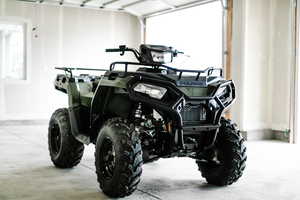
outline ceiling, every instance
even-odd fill
[[[123,12],[127,12],[142,18],[145,18],[162,14],[185,8],[191,7],[202,4],[207,3],[214,1],[219,1],[217,0],[16,0],[19,1],[33,3],[52,4],[60,6],[69,6],[86,8],[90,8],[107,10],[111,10]]]

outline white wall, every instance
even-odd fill
[[[272,95],[272,121],[271,128],[275,130],[284,130],[289,129],[289,116],[290,112],[291,92],[292,66],[293,51],[292,42],[293,44],[292,35],[292,18],[291,1],[289,0],[281,1],[283,0],[274,0],[274,3],[272,16],[273,32],[271,40],[272,40],[272,47],[270,63],[272,69],[272,78],[271,82],[273,87],[271,97]]]
[[[292,54],[291,27],[291,15],[290,0],[234,0],[233,39],[233,79],[236,82],[238,99],[232,110],[233,112],[233,119],[237,121],[242,131],[261,130],[265,129],[284,130],[289,128],[290,81],[291,77],[291,58]]]
[[[237,97],[235,102],[232,106],[231,110],[232,116],[233,121],[237,123],[240,129],[241,130],[245,130],[244,119],[246,115],[244,108],[244,92],[243,94],[245,71],[244,57],[245,51],[245,8],[246,10],[245,0],[235,0],[233,8],[233,29],[232,34],[233,32],[232,38],[233,36],[232,45],[232,79],[234,80],[236,89],[236,95]]]
[[[270,80],[269,73],[270,41],[270,35],[271,31],[270,22],[270,0],[252,0],[250,1],[246,1],[246,9],[245,40],[245,55],[244,59],[245,67],[244,73],[245,73],[244,79],[245,83],[243,90],[244,98],[244,109],[246,113],[244,127],[247,130],[263,129],[268,127],[268,105],[270,92],[269,81]]]
[[[67,102],[67,96],[54,90],[53,83],[55,76],[58,71],[53,69],[55,66],[94,67],[108,68],[108,63],[119,57],[105,54],[103,49],[108,48],[116,47],[121,44],[125,44],[137,48],[141,41],[140,24],[139,20],[135,17],[125,13],[76,8],[51,6],[40,4],[31,4],[8,0],[0,0],[0,18],[17,17],[23,20],[27,20],[33,27],[37,27],[36,31],[32,32],[30,27],[31,61],[29,68],[29,80],[25,83],[10,83],[0,80],[0,119],[34,119],[49,118],[50,114],[57,108],[61,106],[65,106]]]

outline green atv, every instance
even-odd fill
[[[204,70],[183,70],[170,67],[164,64],[172,62],[173,58],[183,53],[170,47],[154,45],[140,45],[140,51],[122,46],[116,49],[107,49],[106,52],[120,52],[121,56],[128,52],[132,52],[139,62],[115,62],[110,65],[110,69],[68,68],[56,68],[66,73],[57,75],[54,88],[67,94],[69,101],[69,107],[56,110],[50,119],[48,137],[51,160],[58,168],[70,168],[76,166],[81,160],[84,150],[84,144],[94,143],[96,147],[95,158],[96,171],[99,184],[104,193],[111,197],[122,197],[132,194],[137,188],[142,172],[142,164],[154,161],[160,158],[181,157],[189,157],[195,159],[200,171],[208,183],[220,186],[230,185],[241,177],[245,168],[246,156],[246,148],[242,137],[235,124],[222,117],[223,113],[235,101],[235,89],[233,81],[223,79],[222,69],[214,68],[208,68]],[[104,75],[99,76],[84,74],[77,76],[73,74],[73,70],[88,70],[105,71]],[[128,67],[135,67],[137,71],[131,72]],[[117,65],[122,70],[115,70]]]

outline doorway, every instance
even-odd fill
[[[191,8],[187,8],[158,16],[147,18],[145,19],[146,29],[144,35],[144,39],[145,43],[154,44],[170,45],[184,52],[188,55],[178,60],[174,63],[177,68],[202,69],[209,67],[223,68],[225,79],[232,79],[231,71],[232,65],[232,42],[233,0],[217,0],[213,1],[204,1],[205,3]],[[231,112],[229,108],[225,114],[226,118],[231,118]]]
[[[219,68],[223,66],[224,45],[223,42],[224,38],[223,29],[224,28],[223,7],[221,1],[215,1],[197,6],[162,15],[149,18],[146,21],[147,26],[146,33],[146,43],[153,44],[158,44],[172,46],[181,51],[185,52],[186,56],[182,58],[178,58],[178,61],[173,64],[177,67],[188,67],[191,69],[202,69],[213,66]]]

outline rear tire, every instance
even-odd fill
[[[71,168],[79,164],[83,155],[84,149],[84,145],[78,141],[74,138],[71,132],[68,110],[69,109],[63,108],[55,111],[52,116],[50,120],[48,131],[48,146],[50,154],[51,159],[55,166],[61,168]]]
[[[114,118],[106,122],[101,129],[97,139],[95,157],[96,173],[100,187],[105,194],[114,198],[127,196],[131,194],[136,190],[139,183],[142,172],[142,166],[143,162],[141,144],[138,136],[132,125],[130,128],[125,121],[119,118]]]
[[[214,185],[223,186],[229,185],[237,181],[241,177],[246,166],[245,161],[246,163],[247,158],[246,153],[246,148],[242,137],[235,124],[231,123],[231,121],[223,118],[221,120],[221,125],[213,151],[207,152],[202,156],[211,159],[202,159],[196,161],[201,172],[203,177],[206,178],[207,182]]]

